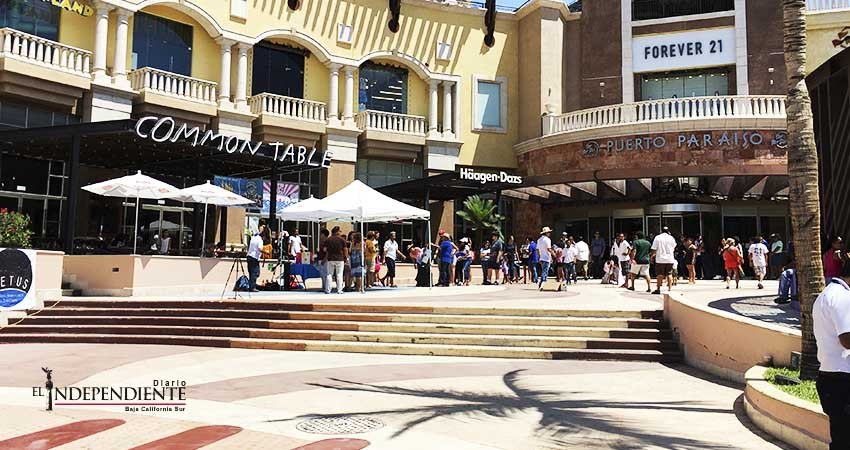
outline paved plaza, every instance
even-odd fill
[[[96,344],[4,344],[4,364],[0,369],[0,413],[4,418],[0,442],[18,442],[66,424],[70,430],[103,425],[103,429],[54,448],[65,449],[168,448],[168,439],[181,440],[190,448],[221,449],[470,449],[742,449],[765,450],[782,448],[755,431],[742,412],[740,386],[728,385],[684,365],[623,361],[550,361],[285,351],[152,345]],[[566,293],[538,292],[529,286],[454,288],[333,296],[333,301],[454,306],[633,310],[661,308],[661,297],[583,282]],[[185,411],[127,411],[121,406],[57,406],[53,412],[44,411],[44,398],[33,397],[33,387],[44,384],[43,366],[50,366],[56,386],[149,386],[155,380],[185,381],[188,386]],[[706,282],[702,285],[678,287],[687,296],[709,302],[725,295],[720,282]],[[287,297],[287,301],[322,302],[323,295],[303,294]],[[746,286],[736,294],[754,297],[762,292]],[[111,423],[78,421],[115,420]]]

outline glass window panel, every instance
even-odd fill
[[[11,126],[18,127],[25,127],[26,125],[27,108],[25,106],[17,104],[4,102],[0,108],[0,123]]]
[[[402,175],[402,164],[398,162],[387,162],[387,175],[399,177],[403,176]]]
[[[254,47],[252,86],[252,93],[257,94],[265,92],[297,98],[303,98],[304,74],[304,54],[282,46],[276,46],[269,44],[262,44]]]
[[[192,40],[192,26],[140,12],[134,15],[133,40],[133,54],[134,68],[145,67],[151,67],[179,74],[191,76]]]
[[[728,77],[726,73],[711,73],[706,78],[706,91],[707,95],[718,95],[723,96],[728,95]]]
[[[477,127],[502,127],[501,120],[501,84],[492,82],[479,81],[477,86],[476,105],[476,114],[477,112],[476,123]]]
[[[684,96],[684,80],[682,76],[672,76],[664,77],[662,89],[662,94],[664,98],[680,98]]]
[[[53,125],[53,114],[51,111],[47,111],[35,108],[29,108],[27,116],[27,127],[31,128],[36,127],[48,127]]]
[[[54,41],[58,40],[58,26],[61,12],[60,8],[52,6],[49,2],[20,0],[5,0],[0,2],[0,27],[8,27]]]
[[[23,192],[35,194],[45,194],[47,190],[47,181],[49,169],[49,163],[48,161],[4,155],[2,161],[2,173],[0,173],[0,189],[7,191],[18,192]]]
[[[372,110],[407,114],[407,90],[406,90],[408,71],[405,69],[371,63],[365,63],[359,69],[359,110]]]
[[[705,74],[694,74],[683,77],[684,83],[684,97],[690,97],[705,96],[706,94]]]
[[[642,100],[655,100],[663,98],[662,87],[662,79],[655,76],[644,76],[641,88],[641,96]]]

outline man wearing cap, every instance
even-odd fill
[[[660,294],[664,279],[667,279],[668,292],[672,289],[673,275],[673,266],[675,262],[675,250],[678,244],[675,238],[669,233],[669,229],[665,226],[660,234],[654,238],[651,248],[651,259],[655,259],[657,277],[656,282],[656,290],[651,294]]]
[[[549,269],[554,257],[554,252],[552,249],[551,237],[552,230],[548,226],[543,228],[537,241],[537,250],[539,258],[539,263],[541,272],[538,277],[538,290],[542,290],[543,286],[547,279]]]
[[[814,333],[816,339],[820,366],[816,385],[822,408],[829,418],[831,439],[830,450],[845,450],[850,448],[850,377],[850,285],[850,264],[843,264],[840,276],[831,279],[814,303],[812,314]]]
[[[491,272],[487,277],[491,280],[495,280],[491,283],[498,285],[501,271],[500,269],[501,259],[503,255],[504,246],[503,242],[500,238],[500,233],[494,230],[491,234],[491,242],[488,266],[488,272]]]

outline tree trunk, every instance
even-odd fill
[[[783,0],[784,24],[784,48],[788,85],[787,111],[789,195],[792,229],[796,263],[798,292],[801,307],[802,349],[801,377],[805,379],[814,379],[818,370],[817,347],[813,332],[812,309],[815,299],[823,289],[824,284],[820,242],[820,205],[818,180],[818,156],[814,136],[811,100],[805,83],[807,50],[806,33],[806,0]]]

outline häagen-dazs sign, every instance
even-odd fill
[[[582,155],[586,157],[592,157],[608,155],[619,153],[632,153],[663,150],[668,149],[684,149],[692,151],[706,150],[714,148],[727,149],[737,148],[745,150],[756,147],[768,146],[773,149],[783,150],[787,149],[787,132],[783,131],[768,132],[744,130],[740,131],[684,132],[672,135],[668,134],[630,136],[613,138],[602,140],[586,141],[583,146]]]
[[[732,65],[736,64],[735,31],[734,27],[639,36],[634,37],[632,41],[633,57],[633,73],[662,71],[714,66]]]
[[[228,154],[248,154],[254,156],[261,156],[272,158],[276,161],[301,166],[330,168],[333,156],[333,152],[278,142],[273,142],[266,144],[262,142],[254,142],[237,137],[218,133],[212,130],[202,130],[196,126],[192,127],[185,123],[178,126],[175,120],[169,117],[148,116],[138,119],[135,126],[135,132],[138,137],[160,143],[169,142],[174,143],[182,139],[188,142],[192,147],[201,146],[210,146]]]
[[[493,183],[522,184],[523,181],[521,176],[510,174],[504,171],[483,171],[470,168],[459,168],[459,177],[461,180],[474,181],[478,182],[482,184]]]

